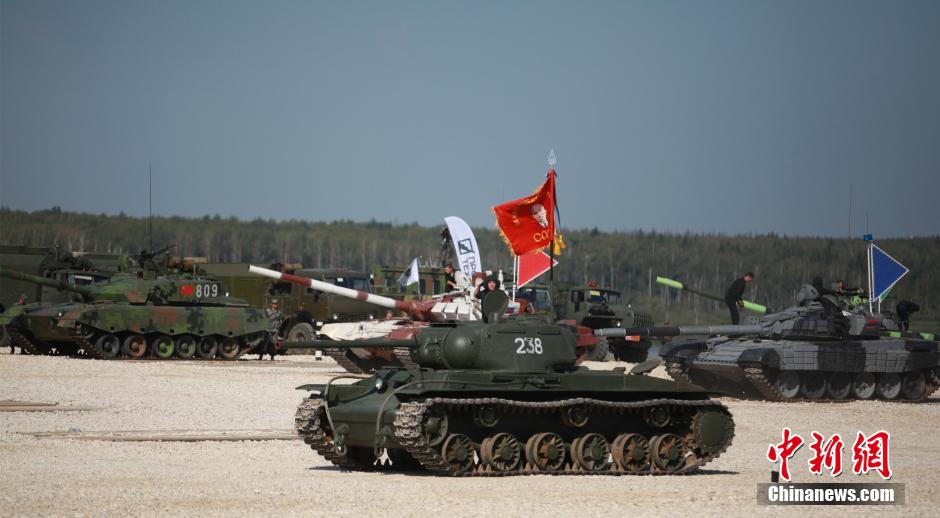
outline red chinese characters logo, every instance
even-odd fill
[[[883,429],[870,435],[859,432],[852,447],[852,472],[857,475],[867,474],[871,471],[875,471],[888,481],[892,475],[889,453],[890,434]],[[812,431],[812,441],[809,445],[813,455],[808,461],[809,473],[821,476],[827,469],[833,477],[838,477],[843,471],[843,459],[845,444],[838,432],[827,439],[822,433]],[[778,444],[770,444],[766,456],[767,460],[773,463],[780,463],[779,473],[784,481],[792,480],[789,462],[804,443],[803,437],[784,427],[782,434],[782,441]]]
[[[820,475],[823,473],[823,468],[828,469],[834,477],[839,476],[842,472],[842,459],[844,448],[844,444],[838,432],[824,442],[824,436],[815,431],[812,432],[813,442],[809,445],[814,454],[809,461],[810,473]]]
[[[873,470],[880,474],[885,481],[891,478],[892,474],[889,461],[889,448],[890,434],[882,429],[866,437],[862,432],[858,432],[856,439],[853,445],[853,474],[863,474]]]
[[[780,462],[780,473],[784,481],[791,481],[789,466],[789,460],[803,444],[803,439],[798,435],[792,434],[790,428],[784,428],[782,436],[784,438],[780,444],[770,444],[766,457],[771,462]]]

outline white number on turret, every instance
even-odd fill
[[[214,297],[218,296],[218,284],[207,284],[203,285],[199,284],[196,284],[195,289],[195,298]]]
[[[514,341],[518,346],[516,353],[519,354],[543,354],[543,346],[540,338],[518,337]]]

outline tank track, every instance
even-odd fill
[[[39,355],[44,354],[36,345],[36,344],[19,330],[11,326],[7,326],[6,329],[12,344],[13,345],[21,348],[21,350],[30,355]]]
[[[335,465],[345,469],[351,469],[363,471],[378,469],[380,466],[361,461],[350,455],[338,455],[333,447],[332,437],[325,433],[323,426],[326,420],[326,403],[323,399],[311,398],[305,398],[298,407],[295,416],[295,429],[302,440],[321,456]]]
[[[548,402],[530,402],[488,398],[471,399],[451,398],[434,398],[423,401],[402,403],[396,415],[395,424],[395,435],[399,443],[426,469],[437,474],[456,476],[507,476],[540,474],[563,475],[685,475],[696,471],[699,467],[716,458],[730,446],[734,433],[732,429],[724,444],[719,450],[701,457],[678,470],[669,472],[660,471],[653,467],[643,472],[626,472],[615,468],[602,471],[586,471],[570,463],[563,469],[548,472],[540,471],[527,464],[514,471],[494,471],[481,465],[467,472],[454,471],[441,454],[429,445],[423,430],[423,419],[428,410],[437,405],[447,408],[465,408],[469,406],[494,405],[505,411],[521,413],[540,413],[575,405],[584,405],[595,408],[607,413],[640,413],[645,409],[663,405],[676,408],[711,407],[731,415],[721,403],[714,401],[694,401],[661,399],[636,402],[614,402],[582,398]],[[691,446],[693,432],[691,427],[684,440]]]
[[[104,355],[84,336],[83,336],[78,328],[74,328],[69,332],[75,344],[79,345],[79,349],[83,351],[83,356],[85,356],[97,359],[104,359]]]
[[[688,376],[685,370],[683,360],[676,358],[669,358],[664,361],[666,373],[676,381],[694,385],[692,381]]]
[[[827,398],[811,399],[803,397],[789,398],[785,398],[770,380],[766,369],[758,364],[744,367],[745,377],[758,392],[766,399],[772,401],[795,402],[844,402],[857,401],[858,399],[851,396],[845,399],[838,399]],[[933,383],[928,372],[927,374],[927,385],[923,394],[918,400],[900,399],[890,400],[896,402],[918,403],[926,401],[933,393],[937,391],[937,385]]]

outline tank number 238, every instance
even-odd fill
[[[219,284],[195,284],[195,295],[197,298],[208,297],[214,297],[218,296]]]
[[[513,342],[518,345],[516,352],[518,354],[543,354],[543,348],[541,338],[517,337]]]

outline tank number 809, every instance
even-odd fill
[[[518,354],[543,354],[543,348],[541,338],[517,337],[513,342],[518,345],[516,352]]]
[[[197,298],[208,297],[214,297],[218,296],[219,284],[207,284],[203,285],[199,284],[196,284],[195,289],[195,295]]]

